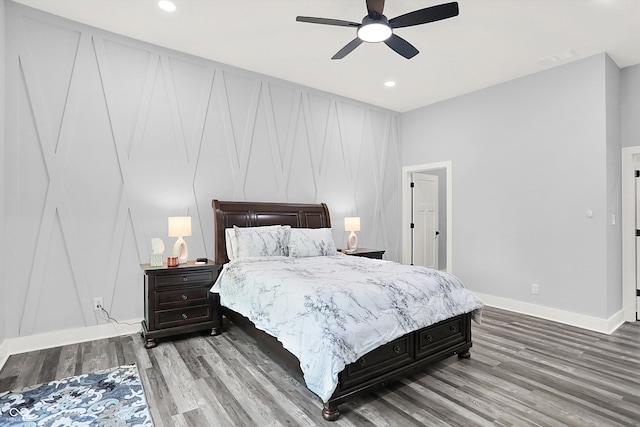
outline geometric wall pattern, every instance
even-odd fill
[[[334,237],[338,246],[346,244],[342,218],[354,215],[361,216],[360,246],[385,248],[387,259],[400,259],[400,114],[126,38],[52,16],[8,2],[6,13],[7,31],[5,213],[6,232],[4,281],[7,288],[2,314],[7,326],[7,338],[104,323],[92,310],[92,297],[101,296],[114,318],[127,319],[143,316],[141,263],[148,263],[151,237],[163,238],[168,253],[174,241],[167,236],[167,216],[192,215],[193,236],[186,238],[191,257],[213,256],[212,199],[267,201],[327,202],[332,216]]]

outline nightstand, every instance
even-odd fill
[[[218,294],[211,293],[210,290],[218,276],[221,266],[209,260],[206,264],[196,264],[194,260],[175,267],[151,267],[149,263],[141,266],[144,271],[144,319],[142,323],[142,334],[147,349],[155,347],[157,338],[159,338],[209,329],[212,336],[221,333],[222,321]]]
[[[365,248],[359,248],[353,253],[345,253],[346,249],[340,249],[340,251],[348,255],[364,257],[376,259],[382,259],[385,252],[385,250],[381,250]]]

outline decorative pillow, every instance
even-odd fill
[[[331,232],[331,228],[319,228],[315,229],[305,228],[291,228],[288,247],[289,256],[294,257],[302,257],[323,256],[336,255],[337,251]]]
[[[287,225],[285,226],[277,225],[275,226],[253,227],[240,227],[234,226],[235,236],[235,241],[233,241],[232,248],[235,258],[239,258],[261,256],[288,256],[288,244],[291,227]]]

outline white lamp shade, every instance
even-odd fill
[[[183,217],[168,217],[168,236],[173,237],[178,237],[191,236],[191,216],[185,216]]]
[[[360,231],[360,217],[345,217],[344,221],[345,227],[345,231]]]

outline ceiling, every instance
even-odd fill
[[[400,112],[411,110],[606,51],[620,68],[640,63],[640,0],[459,0],[460,15],[443,21],[394,30],[396,34],[413,44],[421,53],[408,61],[382,43],[364,43],[341,61],[329,59],[355,36],[355,29],[296,22],[296,15],[323,17],[360,22],[366,13],[365,0],[173,0],[178,9],[172,13],[159,10],[156,0],[13,0],[19,3],[123,35],[259,73],[304,85]],[[425,0],[387,0],[384,13],[388,18],[449,1]],[[396,87],[388,88],[382,84],[391,78],[397,82]]]

